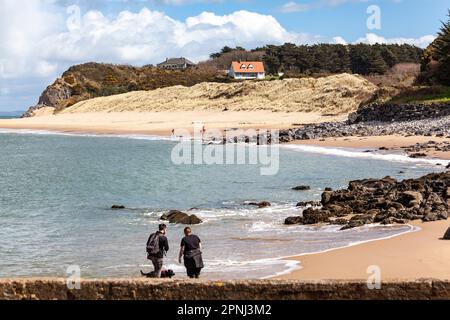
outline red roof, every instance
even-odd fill
[[[254,61],[247,61],[243,62],[233,61],[231,67],[235,73],[263,73],[265,72],[264,65],[262,62]]]

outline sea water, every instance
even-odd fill
[[[210,279],[255,279],[285,273],[299,266],[283,257],[324,251],[361,242],[394,236],[412,229],[408,226],[386,226],[372,225],[340,232],[338,226],[287,226],[283,224],[286,217],[300,215],[302,209],[295,207],[298,201],[319,200],[324,187],[345,188],[350,180],[366,178],[380,178],[388,175],[400,179],[418,177],[429,172],[443,170],[432,161],[411,161],[405,156],[375,155],[353,150],[295,147],[280,147],[280,170],[276,176],[261,176],[258,165],[174,165],[171,160],[171,151],[176,142],[156,137],[136,136],[107,136],[55,134],[44,132],[0,130],[0,277],[65,276],[68,266],[79,266],[83,277],[137,277],[141,269],[146,272],[152,270],[146,258],[145,245],[149,234],[156,230],[161,215],[171,209],[185,210],[203,219],[205,223],[193,227],[195,233],[202,239],[205,265],[203,276]],[[168,230],[170,250],[164,264],[180,276],[184,275],[184,267],[176,262],[184,225],[171,225]],[[263,201],[270,201],[273,206],[261,209],[246,205],[246,201]],[[310,185],[312,190],[304,192],[290,190],[297,185]],[[126,210],[110,210],[113,204],[126,205]]]

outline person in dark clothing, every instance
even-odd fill
[[[199,278],[202,268],[204,268],[201,249],[201,241],[199,237],[192,234],[192,231],[190,227],[184,229],[185,236],[181,242],[181,246],[179,256],[179,262],[182,263],[182,258],[184,258],[184,264],[186,268],[188,277],[193,278]]]
[[[154,271],[153,273],[155,278],[161,278],[161,270],[163,266],[163,260],[164,256],[169,250],[168,241],[166,237],[167,231],[167,227],[164,223],[159,226],[159,231],[153,234],[151,234],[147,242],[147,257],[152,263],[154,267]]]

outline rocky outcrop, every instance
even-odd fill
[[[405,180],[400,182],[390,177],[386,177],[382,179],[369,179],[350,182],[347,189],[332,191],[327,191],[322,194],[321,209],[307,208],[301,217],[291,217],[285,220],[286,224],[305,224],[332,223],[337,218],[351,217],[342,229],[345,230],[373,223],[390,224],[402,224],[412,220],[422,220],[426,222],[440,220],[445,220],[449,217],[450,201],[450,172],[432,174],[416,179]],[[340,224],[344,221],[339,220]]]
[[[309,124],[302,127],[281,130],[279,134],[279,142],[285,143],[297,140],[323,139],[330,138],[356,136],[383,136],[387,135],[424,136],[450,137],[450,103],[445,104],[419,105],[370,105],[360,107],[357,112],[350,114],[347,121],[335,122],[328,122],[316,124]]]
[[[381,136],[392,135],[415,136],[425,136],[450,137],[450,116],[440,118],[401,122],[377,122],[350,124],[346,121],[340,122],[328,122],[317,124],[311,124],[298,128],[293,128],[280,131],[279,136],[280,143],[286,143],[298,140],[306,140],[319,139],[336,138],[356,136]]]
[[[70,67],[60,78],[58,78],[54,83],[47,87],[40,97],[38,103],[30,108],[22,117],[31,117],[36,115],[36,111],[42,108],[47,107],[54,108],[57,113],[79,102],[98,97],[102,97],[126,93],[133,91],[150,90],[178,85],[189,86],[204,82],[224,81],[228,80],[223,76],[218,76],[216,72],[208,69],[200,70],[197,68],[191,68],[187,70],[163,70],[151,66],[137,67],[125,65],[118,65],[95,63],[86,63]]]
[[[450,103],[420,104],[388,104],[373,104],[360,107],[356,112],[349,115],[349,123],[352,124],[364,122],[399,122],[438,118],[448,116],[450,116]]]
[[[450,240],[450,227],[446,232],[443,237],[443,240]]]
[[[60,105],[62,101],[67,101],[72,95],[73,91],[70,84],[65,82],[63,78],[58,78],[52,85],[48,86],[45,90],[41,95],[37,104],[37,105],[30,107],[22,117],[25,118],[34,116],[36,111],[41,108],[50,107],[56,110]]]
[[[203,221],[195,215],[189,215],[183,212],[176,210],[171,210],[169,213],[162,215],[160,219],[163,220],[170,222],[168,223],[178,224],[193,225],[202,223]]]
[[[422,155],[428,152],[450,152],[450,141],[445,141],[439,142],[431,140],[423,143],[417,143],[414,145],[410,146],[402,147],[406,153],[413,155],[417,155],[418,154]]]

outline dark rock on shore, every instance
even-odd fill
[[[320,201],[308,201],[304,202],[301,202],[297,203],[296,207],[309,207],[307,206],[316,207],[321,207],[322,205]]]
[[[409,121],[442,117],[450,115],[450,103],[436,103],[434,104],[373,104],[360,107],[357,112],[349,116],[349,123],[356,123],[377,121],[392,122]]]
[[[178,224],[193,225],[202,223],[203,221],[195,215],[189,215],[185,213],[178,210],[171,210],[169,213],[162,215],[160,219],[162,220],[169,221],[169,223]]]
[[[292,188],[292,190],[299,191],[307,191],[311,190],[311,187],[309,186],[299,186]]]
[[[450,240],[450,227],[446,232],[443,238],[443,240]]]
[[[303,217],[289,217],[285,219],[285,224],[288,225],[292,225],[303,224]]]
[[[423,158],[427,157],[427,154],[423,153],[412,153],[414,154],[410,154],[409,157],[415,159],[419,158]]]
[[[263,208],[270,207],[271,205],[271,203],[267,201],[264,201],[260,202],[252,202],[248,203],[248,205],[255,206],[257,206],[259,208]]]
[[[309,208],[304,211],[300,220],[295,217],[288,218],[291,223],[296,221],[300,224],[313,224],[327,222],[335,224],[337,219],[348,216],[353,216],[342,229],[345,230],[373,223],[390,224],[403,224],[413,220],[422,220],[426,222],[448,219],[450,207],[450,172],[432,174],[416,179],[405,180],[400,182],[390,177],[386,177],[382,179],[370,179],[351,181],[347,189],[332,191],[325,191],[322,195],[322,209]],[[345,220],[338,220],[340,225]]]
[[[324,139],[331,138],[353,136],[380,136],[393,135],[397,134],[407,136],[450,136],[450,103],[441,103],[443,104],[419,105],[394,105],[390,104],[380,105],[368,105],[360,107],[355,113],[350,115],[347,121],[337,122],[331,122],[315,124],[309,124],[299,128],[294,128],[280,131],[280,142],[283,143],[298,140]],[[389,150],[387,147],[383,147],[378,150]]]
[[[119,210],[126,209],[126,207],[122,205],[114,205],[110,208],[113,210]]]
[[[304,209],[302,223],[306,225],[309,225],[321,223],[328,222],[330,221],[330,217],[332,216],[330,212],[326,210],[317,210],[310,208],[309,208],[305,210]]]

